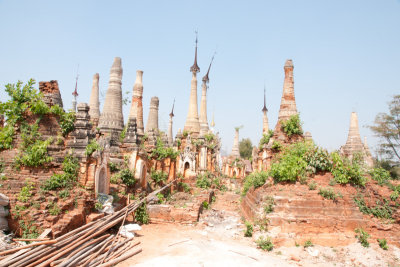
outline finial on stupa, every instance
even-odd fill
[[[72,108],[73,112],[76,112],[77,98],[78,94],[77,89],[77,85],[79,74],[79,64],[78,66],[77,74],[76,78],[76,82],[75,89],[72,94],[74,98],[73,97],[72,104]]]
[[[195,51],[195,57],[193,66],[191,66],[190,71],[194,73],[200,72],[200,69],[197,64],[197,52],[198,36],[197,37],[198,32],[196,31],[195,30],[196,35],[196,39],[195,44],[196,42]]]
[[[216,53],[216,51],[212,57],[211,62],[210,62],[208,70],[206,74],[202,79],[202,81],[208,83],[209,81],[209,72],[214,59],[214,57]]]
[[[264,105],[262,111],[263,112],[267,112],[268,110],[266,107],[266,92],[265,83],[264,86]]]
[[[170,114],[169,115],[170,117],[174,117],[174,111],[175,97],[174,99],[172,109]]]
[[[214,115],[214,111],[213,113],[212,120],[210,124],[211,127],[215,127]]]

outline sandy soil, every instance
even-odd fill
[[[343,247],[334,248],[317,246],[307,248],[301,247],[285,247],[275,248],[269,253],[256,248],[255,240],[260,234],[267,236],[268,232],[262,233],[258,232],[251,238],[243,237],[244,227],[239,211],[240,196],[231,192],[217,193],[217,199],[210,210],[205,211],[198,224],[192,225],[166,224],[156,224],[144,225],[136,239],[140,241],[143,252],[117,265],[121,267],[136,266],[259,266],[400,266],[400,249],[391,245],[387,251],[381,250],[377,244],[373,244],[368,248],[364,248],[358,243]]]

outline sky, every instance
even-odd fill
[[[195,31],[198,30],[198,64],[201,70],[198,76],[198,102],[200,108],[201,78],[205,75],[212,56],[216,52],[214,63],[211,68],[208,95],[208,120],[215,116],[216,129],[222,138],[222,149],[230,153],[234,136],[234,127],[243,125],[239,138],[250,138],[254,145],[258,144],[262,134],[263,89],[265,85],[270,128],[274,128],[277,120],[284,78],[283,66],[287,59],[293,59],[296,103],[305,131],[310,131],[316,144],[333,151],[346,143],[351,111],[358,112],[361,137],[367,136],[372,152],[379,141],[367,126],[371,125],[379,112],[387,112],[387,104],[400,89],[400,0],[340,0],[212,1],[97,1],[80,0],[58,1],[0,0],[0,101],[7,98],[4,85],[33,78],[38,81],[58,80],[65,108],[70,108],[76,77],[78,73],[78,102],[89,102],[93,75],[99,72],[102,103],[108,86],[109,73],[114,57],[121,57],[123,70],[122,87],[125,96],[131,97],[137,69],[143,70],[144,123],[146,124],[151,96],[159,96],[159,125],[161,130],[167,130],[170,111],[175,98],[174,134],[184,125],[188,111],[191,75],[189,70],[194,61]],[[125,122],[131,107],[123,106]]]

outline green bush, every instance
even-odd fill
[[[116,172],[120,170],[120,166],[118,164],[111,162],[108,163],[108,164],[110,168],[111,173],[112,172]]]
[[[61,212],[61,210],[56,203],[52,203],[50,204],[49,213],[50,215],[55,216],[59,215]]]
[[[147,212],[146,203],[144,202],[139,208],[135,210],[135,219],[136,221],[141,223],[142,224],[147,224],[151,221],[150,220],[149,216]]]
[[[314,190],[318,187],[317,186],[316,182],[313,181],[308,185],[309,189],[310,190]]]
[[[76,119],[76,115],[75,112],[71,111],[69,112],[65,112],[61,107],[57,105],[53,105],[50,109],[50,112],[54,114],[59,116],[59,121],[61,129],[61,132],[63,136],[67,136],[70,132],[74,130],[74,124]]]
[[[49,137],[49,139],[43,141],[38,139],[39,140],[35,140],[33,144],[25,148],[21,154],[16,156],[15,159],[15,164],[18,169],[21,166],[36,167],[41,166],[52,161],[52,157],[48,155],[48,149],[47,151],[48,146],[52,143],[53,139]]]
[[[260,140],[259,145],[259,149],[262,149],[264,145],[267,145],[268,144],[270,139],[273,135],[274,134],[273,130],[269,130],[267,134],[263,134],[262,138]]]
[[[333,188],[320,188],[318,194],[327,199],[330,199],[334,201],[337,201],[337,199],[340,195],[334,192]]]
[[[265,183],[269,176],[269,173],[265,171],[260,171],[262,172],[254,172],[247,176],[244,181],[243,184],[243,188],[242,195],[244,196],[252,186],[255,188],[257,188],[265,184]]]
[[[161,185],[167,181],[168,176],[169,175],[161,170],[155,171],[157,170],[151,169],[150,176],[151,180],[153,181],[155,185]]]
[[[170,147],[165,147],[165,145],[161,139],[161,138],[158,137],[156,142],[156,146],[152,151],[150,155],[150,158],[153,158],[158,160],[162,160],[166,158],[171,158],[169,159],[175,160],[179,153],[179,152]]]
[[[305,248],[314,246],[311,240],[310,239],[306,241],[305,240],[304,247]]]
[[[50,179],[45,180],[42,186],[42,189],[46,191],[51,190],[56,190],[62,188],[67,188],[71,187],[76,180],[77,178],[79,167],[78,159],[74,157],[71,155],[67,155],[64,159],[62,166],[63,173],[57,174],[53,174]]]
[[[388,250],[387,240],[385,239],[377,239],[378,242],[380,247],[384,250]]]
[[[22,187],[18,197],[18,200],[22,202],[28,202],[30,199],[32,195],[32,191],[34,188],[34,184],[32,182],[28,181],[26,181],[24,187]]]
[[[20,219],[19,224],[20,228],[22,229],[22,233],[21,238],[28,239],[34,239],[38,237],[39,235],[38,230],[36,226],[32,225],[32,222],[30,222],[27,224],[25,224],[25,222],[21,220]]]
[[[123,168],[119,173],[119,177],[124,184],[128,186],[134,186],[136,183],[136,178],[135,180],[134,175],[129,168]]]
[[[190,193],[191,188],[190,187],[187,183],[181,182],[179,182],[178,185],[184,192],[189,193]]]
[[[205,173],[197,175],[196,180],[196,187],[206,189],[210,188],[212,186],[214,177],[210,172],[205,172]]]
[[[368,241],[369,235],[366,231],[361,228],[357,228],[355,229],[356,235],[356,237],[359,241],[363,247],[369,247],[369,243]]]
[[[70,192],[66,189],[63,190],[58,193],[58,194],[60,197],[64,199],[70,196]]]
[[[12,125],[7,125],[5,126],[0,128],[0,150],[2,150],[11,149],[12,147],[14,132],[14,126]]]
[[[275,202],[273,198],[274,197],[268,196],[265,201],[264,204],[264,212],[267,214],[273,212],[274,208]]]
[[[383,185],[387,183],[391,178],[390,172],[384,169],[379,167],[380,168],[374,168],[369,171],[369,175],[370,174],[372,179],[378,182],[379,185]]]
[[[304,160],[307,162],[308,166],[308,170],[313,173],[317,173],[321,171],[330,171],[332,167],[332,161],[331,161],[329,153],[325,150],[319,147],[314,146],[308,150],[304,155]]]
[[[207,201],[203,201],[202,204],[203,209],[208,210],[210,207],[210,203]]]
[[[390,198],[392,201],[396,201],[399,196],[399,192],[397,191],[393,191],[390,196]]]
[[[392,219],[393,210],[392,209],[389,204],[389,201],[385,200],[383,204],[381,201],[377,201],[376,205],[373,207],[368,207],[365,202],[364,197],[363,195],[359,194],[355,197],[354,196],[354,201],[359,208],[360,212],[364,213],[365,214],[370,214],[374,216],[375,217],[385,219]]]
[[[274,247],[270,237],[267,237],[266,239],[262,236],[260,236],[256,241],[257,247],[260,248],[265,251],[272,251]]]
[[[92,139],[88,145],[86,146],[85,150],[85,154],[88,158],[89,157],[96,151],[101,151],[104,149],[101,147],[100,146],[95,139]]]
[[[349,183],[361,186],[365,186],[367,180],[365,176],[364,177],[364,172],[361,164],[356,160],[351,161],[346,158],[342,157],[336,152],[331,154],[333,163],[332,168],[332,173],[336,182],[341,184],[345,184]]]
[[[301,125],[302,124],[299,117],[299,114],[295,114],[297,115],[292,115],[289,119],[281,122],[282,129],[286,134],[289,138],[290,137],[293,135],[302,135],[303,133]]]
[[[253,233],[253,225],[249,222],[246,221],[245,223],[246,229],[244,235],[246,237],[252,237]]]
[[[277,151],[281,151],[283,147],[281,143],[278,141],[274,140],[271,147],[273,149],[271,150]]]

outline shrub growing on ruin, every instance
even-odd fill
[[[210,188],[212,183],[212,180],[207,177],[207,175],[201,174],[197,176],[196,183],[196,187],[206,189]]]
[[[351,161],[347,158],[342,157],[336,152],[331,154],[333,163],[332,166],[332,174],[336,182],[342,184],[346,184],[348,183],[361,186],[365,186],[367,180],[365,176],[364,177],[364,172],[362,166],[358,160]]]
[[[357,228],[355,229],[356,235],[356,237],[359,241],[363,247],[369,247],[369,244],[368,239],[370,235],[364,230],[361,228]]]
[[[312,181],[312,182],[308,184],[309,190],[315,190],[317,186],[316,182],[314,181]]]
[[[12,125],[5,125],[5,126],[0,128],[0,150],[2,150],[11,149],[12,147],[14,132],[14,126]]]
[[[362,194],[358,194],[355,198],[354,196],[354,201],[358,207],[361,213],[368,214],[375,216],[374,217],[385,219],[391,219],[392,217],[393,211],[391,207],[390,206],[389,201],[386,200],[382,203],[379,199],[374,207],[369,207],[365,202],[364,197]]]
[[[246,237],[252,237],[253,233],[253,226],[250,222],[246,221],[245,223],[246,229],[244,235]]]
[[[65,112],[62,108],[57,105],[53,105],[50,109],[50,112],[59,116],[61,131],[61,132],[63,136],[67,136],[70,132],[74,130],[74,124],[76,119],[76,115],[74,111]]]
[[[156,146],[152,151],[149,157],[152,158],[159,160],[162,160],[166,158],[171,158],[169,159],[175,160],[179,153],[178,151],[173,151],[175,150],[171,147],[165,147],[165,145],[161,139],[161,138],[158,137],[156,142]]]
[[[377,239],[379,246],[384,250],[388,250],[387,240],[385,239]]]
[[[273,135],[274,134],[273,130],[269,130],[267,134],[263,134],[262,138],[260,140],[259,145],[259,149],[262,149],[264,145],[267,145],[268,144],[270,139]]]
[[[390,198],[392,201],[396,201],[399,196],[399,192],[397,191],[393,191],[390,196]]]
[[[21,166],[36,167],[41,166],[52,161],[52,157],[48,155],[48,149],[47,151],[48,146],[52,143],[53,139],[49,137],[49,139],[43,141],[41,140],[37,140],[31,145],[25,148],[21,154],[16,156],[15,160],[15,164],[18,169]]]
[[[22,233],[21,238],[28,239],[34,239],[38,237],[39,235],[37,227],[30,222],[26,224],[23,220],[19,220],[21,221],[18,221],[20,227],[22,231]]]
[[[73,184],[77,179],[77,178],[79,167],[78,159],[74,157],[71,155],[67,155],[64,159],[62,166],[63,173],[53,174],[49,179],[45,180],[42,186],[42,189],[47,191],[50,190],[54,190],[62,188],[68,188],[72,186]]]
[[[342,196],[340,194],[335,192],[333,189],[333,188],[328,187],[330,188],[320,188],[318,194],[327,199],[330,199],[336,202],[338,198],[338,197]]]
[[[267,214],[273,212],[275,204],[275,202],[273,198],[274,197],[268,196],[267,197],[264,203],[264,212]]]
[[[152,168],[150,172],[150,177],[154,184],[157,185],[161,186],[165,181],[167,181],[168,176],[169,175],[161,170],[156,170]]]
[[[21,188],[21,190],[18,196],[18,200],[22,202],[28,202],[30,199],[32,195],[32,191],[34,188],[34,184],[28,180],[27,182],[26,180],[25,186]]]
[[[128,168],[123,168],[125,169],[120,170],[119,175],[119,177],[124,184],[128,186],[134,186],[136,184],[136,180],[132,171]]]
[[[135,210],[135,218],[136,222],[138,222],[142,224],[148,224],[150,221],[149,214],[148,216],[146,204],[145,202]]]
[[[269,173],[265,171],[260,171],[262,172],[254,172],[247,176],[244,181],[243,184],[243,189],[242,194],[243,196],[246,195],[246,194],[251,187],[257,188],[265,184],[265,183],[269,176]]]
[[[58,203],[53,203],[55,202],[51,203],[50,202],[49,210],[48,210],[50,215],[55,216],[59,215],[61,212],[61,210],[57,204]]]
[[[97,142],[95,139],[92,139],[88,145],[86,146],[85,150],[85,154],[88,158],[89,157],[96,151],[102,151],[103,149]]]
[[[324,171],[330,171],[332,167],[332,162],[329,154],[326,150],[319,147],[314,146],[304,154],[304,159],[307,163],[308,165],[307,169],[309,172],[316,173]]]
[[[306,240],[303,246],[305,248],[311,247],[314,246],[314,245],[310,239],[308,240]]]
[[[281,151],[283,146],[282,145],[279,141],[274,140],[271,147],[272,149],[273,150],[279,152],[277,151]]]
[[[369,175],[370,174],[372,179],[378,182],[379,185],[383,185],[387,183],[391,178],[390,172],[380,167],[376,168],[374,168],[369,171]]]
[[[260,236],[256,241],[257,247],[265,251],[272,251],[274,247],[270,237],[267,237],[266,239],[262,236]]]
[[[302,124],[300,120],[299,114],[295,114],[297,115],[293,115],[287,120],[282,121],[281,124],[282,129],[286,134],[289,138],[290,137],[293,135],[302,135],[303,133],[301,125]]]

